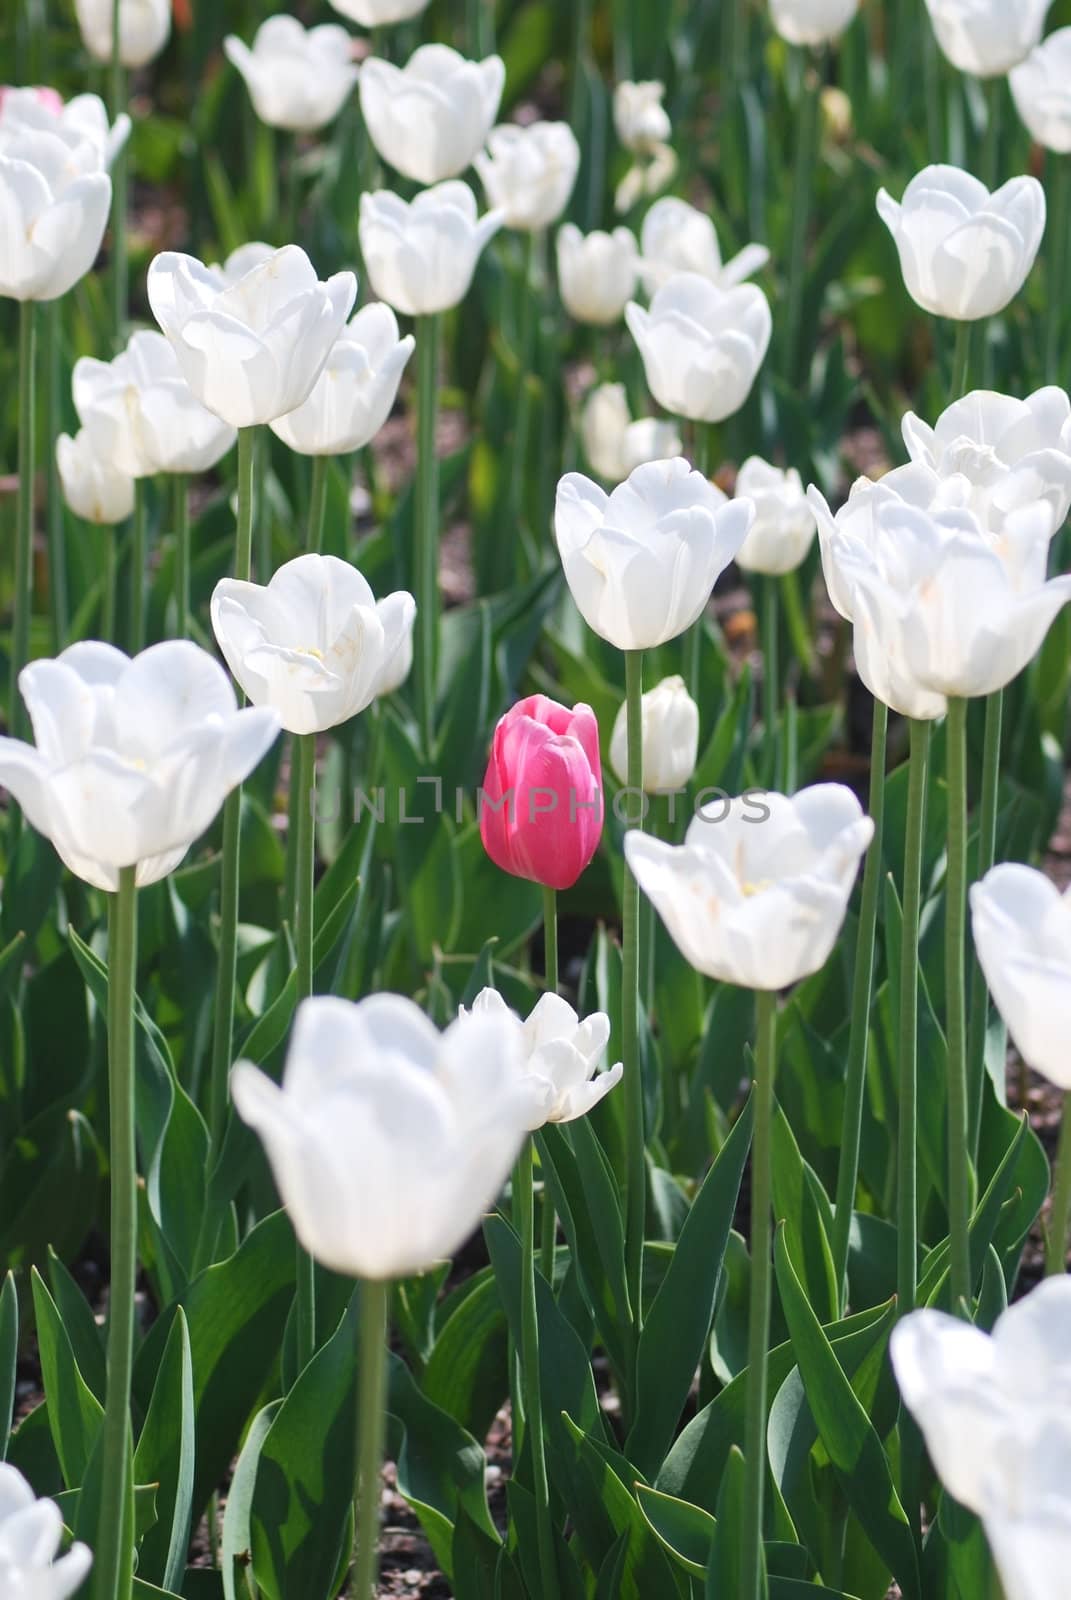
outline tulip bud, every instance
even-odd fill
[[[843,145],[851,138],[853,131],[853,112],[850,98],[844,91],[834,85],[827,85],[822,88],[820,96],[820,109],[825,137],[835,145]]]
[[[135,69],[145,66],[161,52],[169,39],[171,27],[171,0],[119,0],[119,55],[123,67]],[[75,10],[85,48],[99,62],[109,62],[112,57],[113,27],[113,0],[75,0]]]
[[[756,457],[750,457],[738,472],[736,494],[751,500],[755,507],[755,520],[736,558],[739,568],[768,575],[780,575],[792,571],[804,561],[816,533],[815,517],[804,493],[799,473],[794,469],[783,471]]]
[[[1066,1092],[1071,1090],[1071,1052],[1067,1049],[1071,1030],[1071,893],[1062,893],[1044,873],[1017,863],[1004,863],[990,870],[970,891],[974,945],[990,992],[1017,1049],[1029,1067]]]
[[[642,789],[648,793],[671,792],[683,789],[694,775],[698,755],[699,711],[681,676],[670,676],[642,695]],[[627,705],[622,704],[615,719],[610,746],[610,763],[621,784],[628,783]]]
[[[626,310],[626,321],[642,356],[648,385],[656,400],[672,413],[697,421],[718,422],[734,414],[745,403],[768,348],[773,325],[767,299],[758,287],[747,283],[725,291],[694,273],[678,273],[657,291],[648,310],[631,301]]]
[[[1009,74],[1009,84],[1019,115],[1034,139],[1048,150],[1062,154],[1071,153],[1071,26],[1054,30]]]
[[[523,1026],[521,1072],[534,1089],[532,1132],[550,1122],[569,1122],[587,1114],[623,1077],[622,1063],[604,1071],[598,1070],[610,1036],[610,1018],[603,1012],[594,1013],[581,1021],[576,1011],[560,996],[553,993],[543,993]],[[485,988],[476,996],[470,1011],[460,1007],[461,1017],[510,1014],[503,998],[494,988]]]
[[[557,234],[557,259],[559,290],[566,309],[577,321],[606,327],[619,320],[636,287],[638,260],[637,242],[630,230],[621,226],[610,234],[599,230],[584,236],[574,224],[565,224]]]
[[[359,83],[361,106],[367,133],[380,157],[404,176],[421,185],[434,185],[463,174],[483,147],[497,115],[505,79],[505,66],[497,55],[480,62],[469,61],[444,44],[419,46],[403,69],[377,57],[366,60],[361,69]]]
[[[135,498],[134,480],[120,471],[103,456],[83,428],[74,438],[64,434],[56,440],[56,464],[65,501],[73,513],[94,524],[113,525],[120,523],[133,513]]]
[[[572,711],[540,694],[521,701],[500,719],[495,730],[490,759],[478,803],[481,836],[489,857],[504,871],[554,889],[570,889],[588,865],[598,845],[602,828],[601,764],[597,721],[590,707],[580,703]]]
[[[882,188],[877,199],[877,209],[896,242],[906,289],[916,303],[929,313],[971,322],[1001,312],[1020,291],[1035,261],[1045,228],[1046,205],[1043,187],[1032,177],[1013,178],[992,194],[971,174],[952,166],[930,166],[911,180],[899,204]]]
[[[0,1466],[0,1571],[6,1595],[31,1597],[35,1600],[68,1600],[81,1586],[92,1565],[92,1553],[84,1543],[75,1541],[65,1555],[59,1555],[63,1537],[63,1517],[57,1504],[51,1499],[36,1499],[30,1484],[13,1465],[3,1462]]]
[[[649,154],[658,146],[669,140],[672,131],[669,116],[663,104],[665,85],[658,81],[635,82],[624,81],[618,84],[614,92],[613,109],[615,126],[619,140],[625,148],[637,154]]]
[[[963,0],[925,0],[937,40],[943,52],[958,70],[983,78],[1002,76],[1024,59],[1040,40],[1045,17],[1052,0],[976,0],[964,7]]]
[[[680,456],[683,447],[674,422],[653,418],[630,419],[625,385],[605,383],[593,390],[586,400],[581,417],[581,434],[587,459],[600,477],[616,485],[626,479],[635,468],[648,462]]]
[[[75,96],[66,104],[54,89],[3,88],[0,92],[0,145],[20,128],[71,135],[89,142],[97,151],[101,168],[109,168],[126,143],[131,127],[129,116],[121,112],[110,127],[106,108],[98,95],[87,93]]]
[[[403,314],[422,317],[458,306],[469,289],[480,253],[503,223],[503,213],[494,210],[479,218],[474,193],[464,182],[450,181],[420,192],[410,204],[389,190],[361,195],[359,231],[361,248],[371,283],[377,295]]]
[[[380,430],[394,406],[403,371],[416,343],[411,334],[400,340],[396,318],[387,304],[373,303],[362,308],[338,336],[320,376],[304,404],[270,423],[272,431],[293,450],[310,455],[343,455],[365,447]]]
[[[351,37],[341,26],[330,24],[305,29],[297,18],[285,13],[269,17],[257,30],[251,50],[238,36],[228,35],[224,41],[224,52],[245,81],[257,116],[268,126],[295,131],[314,131],[334,120],[358,79],[358,69],[351,57]]]
[[[369,30],[411,19],[426,9],[429,0],[328,0],[333,9],[341,15]]]
[[[647,213],[642,226],[640,273],[646,287],[655,292],[679,272],[693,273],[726,290],[742,282],[764,267],[770,258],[768,248],[750,244],[724,265],[714,225],[709,216],[679,198],[667,197],[656,202]]]
[[[529,231],[541,231],[560,218],[573,192],[580,161],[580,148],[569,124],[537,122],[526,126],[504,125],[491,130],[487,153],[478,152],[473,162],[484,186],[489,206],[503,212],[505,227]]]
[[[22,301],[49,301],[62,296],[91,269],[100,248],[111,202],[111,180],[102,169],[102,155],[96,144],[56,120],[47,132],[18,123],[0,139],[0,213],[4,218],[4,247],[0,259],[0,295]]]
[[[832,42],[848,27],[858,10],[859,0],[770,0],[770,14],[773,27],[790,44],[801,46],[818,46]]]

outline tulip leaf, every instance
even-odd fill
[[[135,1539],[139,1544],[153,1529],[157,1521],[156,1497],[158,1486],[154,1483],[136,1483],[134,1490],[134,1507]],[[96,1511],[91,1522],[80,1513],[87,1488],[76,1488],[57,1494],[54,1498],[63,1516],[65,1526],[78,1531],[92,1529],[95,1535],[97,1516]]]
[[[705,1579],[705,1595],[708,1600],[726,1600],[743,1592],[742,1557],[743,1547],[740,1532],[745,1525],[746,1487],[745,1459],[738,1446],[732,1445],[729,1451],[718,1497],[715,1525]],[[761,1564],[760,1589],[765,1579],[765,1560]]]
[[[58,1310],[40,1274],[35,1268],[30,1271],[43,1382],[48,1408],[49,1425],[66,1486],[72,1490],[83,1483],[103,1417],[103,1408],[84,1381],[75,1359],[71,1343]]]
[[[505,1317],[494,1276],[486,1269],[483,1277],[453,1310],[437,1334],[423,1373],[422,1390],[425,1396],[479,1438],[485,1436],[508,1388],[508,1343]]]
[[[506,1492],[510,1523],[517,1535],[516,1558],[529,1596],[543,1594],[538,1552],[539,1548],[535,1497],[516,1477],[511,1477],[506,1486]],[[561,1595],[561,1600],[585,1600],[586,1591],[575,1541],[566,1542],[559,1527],[554,1526],[553,1533]]]
[[[62,1104],[51,1107],[24,1126],[4,1154],[0,1176],[0,1257],[14,1267],[30,1261],[44,1261],[50,1244],[65,1259],[75,1255],[95,1221],[102,1157],[91,1125],[80,1112]]]
[[[196,1443],[193,1376],[189,1335],[185,1315],[180,1306],[176,1311],[134,1457],[135,1482],[157,1482],[157,1525],[144,1541],[139,1556],[139,1570],[145,1578],[158,1579],[165,1589],[180,1588],[190,1536]]]
[[[665,1276],[646,1317],[638,1348],[636,1382],[636,1416],[626,1444],[626,1453],[646,1475],[655,1476],[668,1450],[710,1332],[718,1280],[736,1207],[742,1176],[751,1142],[753,1108],[750,1097],[702,1185],[685,1222]]]
[[[453,1590],[456,1600],[526,1600],[527,1593],[513,1557],[498,1540],[491,1538],[462,1507],[454,1527],[451,1563]]]
[[[89,1303],[67,1269],[53,1251],[48,1249],[48,1269],[51,1291],[70,1341],[80,1371],[88,1386],[103,1405],[106,1397],[106,1365],[103,1333],[96,1321]]]
[[[640,1483],[635,1490],[641,1512],[661,1544],[684,1569],[696,1576],[703,1577],[706,1572],[717,1522],[707,1511]]]
[[[9,1270],[5,1275],[0,1293],[0,1461],[6,1460],[11,1433],[17,1374],[19,1325],[18,1296],[13,1272]]]
[[[249,1565],[252,1555],[251,1513],[260,1453],[272,1423],[283,1402],[279,1400],[271,1402],[259,1411],[250,1425],[231,1479],[224,1512],[221,1543],[221,1565],[224,1600],[245,1600],[245,1586],[243,1582],[241,1597],[236,1586],[235,1566],[244,1571]]]
[[[786,1247],[819,1321],[825,1323],[834,1319],[838,1313],[839,1299],[829,1240],[830,1207],[817,1197],[822,1192],[817,1177],[803,1159],[791,1127],[781,1107],[777,1105],[773,1122],[771,1159],[774,1215],[784,1223]]]

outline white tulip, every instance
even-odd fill
[[[340,25],[328,24],[305,29],[296,17],[284,13],[267,18],[257,30],[251,50],[237,35],[227,35],[223,51],[244,79],[257,115],[267,126],[307,133],[322,128],[337,116],[358,78],[358,69],[351,56],[352,38]]]
[[[156,256],[148,269],[148,297],[154,316],[175,349],[182,373],[197,399],[220,418],[238,428],[271,421],[299,406],[309,395],[352,308],[357,291],[354,275],[344,271],[321,283],[304,251],[292,244],[277,251],[236,281],[222,288],[219,275],[191,256],[169,252]]]
[[[974,944],[989,989],[1015,1043],[1026,1064],[1066,1092],[1071,1090],[1071,892],[1061,893],[1045,874],[1019,863],[1004,863],[992,869],[970,892]]]
[[[83,429],[73,437],[63,433],[56,440],[56,463],[64,499],[74,514],[97,525],[116,525],[132,515],[135,498],[134,480],[116,469]]]
[[[196,399],[181,372],[175,351],[163,334],[141,330],[132,336],[125,350],[111,362],[80,357],[72,371],[72,396],[85,435],[93,442],[103,460],[128,478],[141,478],[163,473],[200,473],[212,468],[235,443],[235,431]]]
[[[231,673],[254,705],[270,707],[285,730],[294,734],[321,732],[349,720],[371,703],[395,668],[395,659],[412,630],[416,606],[410,594],[400,590],[377,603],[364,577],[353,567],[335,557],[309,553],[288,562],[276,571],[267,586],[226,578],[217,583],[211,602],[212,628]]]
[[[170,37],[171,25],[171,0],[119,0],[119,53],[122,66],[136,69],[144,66],[160,54]],[[113,0],[75,0],[75,10],[85,48],[99,62],[109,62],[112,57],[113,23]]]
[[[644,156],[638,156],[619,183],[615,192],[615,209],[618,214],[625,215],[643,198],[659,194],[675,177],[679,166],[677,154],[669,144],[657,144]]]
[[[697,762],[700,725],[699,710],[680,675],[664,679],[641,697],[642,736],[642,789],[649,794],[682,790],[692,780]],[[616,716],[610,742],[610,764],[622,784],[628,783],[628,753],[627,704],[622,703]]]
[[[957,320],[975,321],[1002,312],[1021,290],[1037,256],[1045,227],[1046,205],[1042,185],[1032,177],[1014,178],[991,194],[980,181],[955,166],[928,166],[911,180],[899,204],[882,188],[877,199],[877,210],[895,239],[907,293],[926,311]]]
[[[1071,153],[1071,27],[1065,27],[1052,32],[1009,72],[1009,84],[1019,115],[1034,139],[1049,150],[1062,154]]]
[[[408,678],[412,669],[413,659],[412,625],[404,631],[399,646],[385,666],[377,682],[376,698],[381,699],[397,691]]]
[[[761,290],[750,283],[726,290],[693,273],[678,273],[656,292],[648,311],[632,301],[625,310],[626,321],[643,359],[647,382],[653,396],[667,410],[695,421],[717,422],[734,414],[745,403],[769,346],[772,329],[770,306]]]
[[[92,1565],[92,1553],[84,1543],[74,1542],[66,1554],[58,1556],[63,1536],[63,1517],[57,1504],[49,1499],[37,1499],[30,1485],[14,1466],[3,1461],[0,1465],[0,1593],[14,1600],[67,1600],[79,1589]]]
[[[492,56],[481,62],[470,61],[443,44],[419,46],[403,69],[374,56],[362,65],[359,82],[361,106],[368,135],[381,158],[408,179],[423,185],[432,185],[464,173],[484,145],[497,115],[505,79],[505,67],[500,57]]]
[[[669,139],[672,131],[669,116],[663,104],[665,85],[656,81],[633,82],[623,81],[616,86],[613,101],[614,122],[619,140],[628,150],[638,154],[649,154]]]
[[[754,508],[744,500],[727,501],[721,491],[681,458],[641,465],[609,496],[590,479],[576,473],[565,475],[558,485],[555,512],[555,534],[567,582],[580,613],[594,632],[621,649],[644,649],[664,643],[685,632],[703,613],[716,580],[734,558],[750,526]]]
[[[416,343],[411,334],[400,340],[396,318],[387,304],[375,303],[364,306],[340,332],[317,383],[303,405],[270,423],[273,432],[293,450],[310,455],[342,455],[365,447],[383,426],[395,402],[402,374]]]
[[[367,29],[373,29],[413,18],[426,9],[429,0],[328,0],[333,9],[341,15]]]
[[[410,204],[389,190],[361,195],[359,229],[361,249],[375,294],[405,315],[425,316],[457,306],[468,292],[481,251],[503,224],[503,213],[494,210],[478,218],[475,195],[465,182],[450,181],[420,192]]]
[[[959,479],[941,480],[933,469],[923,464],[911,463],[887,473],[877,481],[862,476],[852,486],[847,501],[834,516],[823,495],[813,485],[809,488],[807,498],[816,517],[825,582],[834,608],[848,621],[854,621],[849,576],[841,570],[841,557],[846,554],[850,559],[857,549],[868,550],[878,539],[876,519],[878,512],[888,504],[904,503],[925,510],[961,506],[968,487]]]
[[[17,126],[0,141],[0,216],[3,220],[3,250],[0,256],[0,295],[22,301],[49,301],[64,294],[91,269],[100,248],[111,202],[111,180],[103,170],[98,145],[61,125],[57,117],[54,131]]]
[[[770,0],[771,21],[776,31],[790,44],[804,46],[816,46],[832,42],[850,25],[859,7],[859,0]]]
[[[131,128],[130,117],[121,112],[110,126],[105,104],[97,94],[83,93],[57,105],[34,88],[6,88],[0,97],[0,148],[21,127],[43,132],[61,132],[88,141],[97,149],[102,167],[110,167],[127,142]]]
[[[912,460],[932,470],[943,480],[959,479],[964,487],[961,499],[992,532],[999,532],[1008,512],[1038,499],[1052,506],[1054,532],[1062,526],[1071,507],[1071,401],[1064,390],[1047,386],[1022,401],[994,392],[976,390],[947,408],[932,429],[911,412],[902,420],[903,439]]]
[[[576,1011],[559,995],[547,992],[541,996],[523,1026],[520,1069],[534,1096],[533,1112],[529,1126],[533,1131],[549,1122],[570,1122],[587,1114],[622,1080],[623,1068],[620,1062],[607,1070],[599,1070],[610,1035],[610,1019],[605,1013],[593,1013],[581,1021]],[[476,996],[470,1011],[461,1006],[459,1014],[463,1017],[512,1015],[500,993],[487,986]]]
[[[232,287],[255,268],[261,266],[275,255],[276,251],[275,247],[262,241],[251,241],[238,247],[227,256],[224,262],[211,265],[207,270],[215,275],[219,288]]]
[[[33,728],[35,744],[0,738],[0,783],[10,791],[31,824],[50,841],[71,872],[100,889],[116,891],[121,867],[137,865],[137,883],[150,884],[171,872],[214,819],[224,799],[258,764],[278,732],[279,721],[272,710],[238,709],[231,684],[219,663],[190,641],[166,641],[130,658],[107,643],[83,642],[72,645],[57,658],[34,660],[20,672],[19,685]]]
[[[585,236],[574,224],[568,223],[558,231],[556,245],[559,290],[566,309],[577,321],[606,327],[619,320],[636,288],[638,265],[638,249],[635,237],[629,229],[620,227],[609,233],[597,230]]]
[[[1002,76],[1024,59],[1040,40],[1045,17],[1053,0],[941,0],[925,0],[938,43],[946,56],[959,70],[980,77]]]
[[[1071,1554],[1071,1420],[1064,1414],[1052,1418],[1042,1413],[1026,1436],[1017,1433],[991,1462],[985,1486],[984,1527],[1000,1577],[1004,1600],[1063,1600]]]
[[[649,210],[642,224],[640,274],[646,286],[656,291],[677,273],[688,272],[706,278],[723,290],[734,287],[760,271],[769,261],[769,251],[764,246],[750,244],[724,264],[713,222],[707,214],[676,197],[667,197],[657,201]]]
[[[792,571],[804,561],[816,533],[815,515],[804,493],[799,473],[793,468],[782,470],[757,457],[750,457],[741,467],[737,477],[736,493],[752,501],[755,507],[755,520],[736,558],[737,565],[743,569],[769,575],[780,575]]]
[[[655,418],[631,419],[625,386],[621,384],[604,383],[595,388],[586,399],[581,416],[581,434],[586,458],[599,476],[615,485],[624,481],[635,468],[648,462],[680,456],[683,446],[675,423]]]
[[[375,1281],[412,1275],[451,1255],[465,1241],[500,1190],[525,1140],[532,1117],[533,1090],[521,1074],[521,1025],[509,1012],[461,1017],[441,1034],[410,999],[379,993],[356,1004],[327,996],[307,1000],[298,1008],[281,1087],[250,1063],[238,1062],[230,1077],[235,1106],[264,1142],[278,1188],[299,1240],[315,1259],[334,1271]]]
[[[625,852],[629,867],[689,963],[706,976],[757,990],[778,991],[819,970],[830,956],[842,925],[861,857],[871,842],[874,826],[849,788],[821,783],[789,797],[757,790],[734,801],[720,800],[702,808],[690,823],[684,845],[676,847],[634,829],[625,835]]]
[[[580,149],[572,130],[567,123],[536,122],[527,126],[503,125],[492,129],[487,142],[487,152],[477,152],[473,162],[483,184],[489,205],[503,212],[506,227],[529,231],[541,231],[560,218],[573,192],[580,163]]]

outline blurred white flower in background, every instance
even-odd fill
[[[121,112],[111,125],[104,103],[98,95],[90,93],[80,94],[65,102],[51,90],[47,93],[35,88],[5,88],[0,95],[0,150],[5,139],[21,127],[42,131],[72,134],[93,144],[98,151],[102,166],[109,168],[127,142],[131,128],[130,117]]]
[[[642,743],[641,787],[648,793],[669,792],[683,789],[694,775],[698,754],[700,723],[698,707],[680,676],[669,676],[641,696]],[[622,703],[615,718],[610,741],[610,763],[621,784],[628,783],[628,749],[627,704]]]
[[[568,123],[536,122],[525,126],[506,124],[490,130],[486,152],[477,152],[473,162],[483,184],[489,206],[502,211],[506,228],[539,232],[561,217],[573,192],[580,163],[580,148]]]
[[[727,290],[752,276],[768,263],[770,252],[763,246],[751,243],[724,264],[712,219],[684,200],[667,196],[651,206],[642,224],[640,274],[646,287],[656,291],[676,274],[682,272],[694,273]]]
[[[339,455],[361,449],[371,441],[388,417],[396,399],[402,374],[416,343],[412,334],[400,339],[397,321],[391,308],[382,302],[364,306],[340,332],[313,389],[301,406],[270,423],[272,431],[292,449],[308,455]]]
[[[1003,863],[990,870],[970,891],[974,943],[989,990],[1019,1052],[1027,1065],[1064,1091],[1071,1090],[1071,893],[1062,893],[1044,873],[1020,863]]]
[[[245,81],[257,116],[268,126],[294,131],[310,132],[322,128],[337,116],[358,78],[358,68],[352,57],[352,37],[340,25],[326,24],[306,29],[296,17],[285,13],[266,18],[254,36],[252,49],[234,34],[224,39],[224,52]]]
[[[74,437],[62,433],[55,442],[56,463],[64,499],[74,514],[96,525],[116,525],[133,513],[135,497],[135,479],[119,471],[101,452],[97,444],[81,429]]]
[[[426,187],[463,174],[486,142],[497,115],[505,79],[505,66],[497,54],[479,62],[471,61],[443,44],[420,45],[403,69],[375,56],[361,66],[359,83],[361,106],[368,134],[380,157],[404,176]]]
[[[107,222],[112,193],[111,180],[103,169],[103,152],[94,141],[66,126],[56,117],[53,127],[45,130],[17,123],[0,138],[0,215],[4,220],[4,247],[0,259],[0,295],[22,301],[48,301],[62,296],[91,269],[99,251]]]
[[[478,217],[476,198],[468,184],[454,180],[422,191],[409,203],[390,190],[361,194],[359,229],[361,248],[373,290],[397,311],[412,316],[425,316],[458,306],[468,290],[481,252],[503,223],[503,213],[494,210]]]
[[[657,291],[648,310],[633,302],[626,308],[626,321],[643,359],[647,384],[653,396],[666,410],[695,421],[717,422],[734,414],[745,403],[767,351],[772,331],[771,311],[765,296],[757,286],[746,284],[725,290],[694,273],[678,273]]]
[[[770,0],[770,16],[774,29],[791,45],[816,46],[832,42],[849,26],[858,11],[860,0]]]
[[[169,40],[171,28],[171,0],[118,0],[120,59],[124,68],[141,68],[159,55]],[[113,25],[113,0],[74,0],[75,10],[85,49],[99,62],[110,62],[112,55]]]
[[[1049,150],[1063,154],[1071,153],[1071,27],[1065,27],[1052,32],[1009,72],[1009,84],[1016,107],[1022,120],[1034,139]]]
[[[924,0],[941,50],[958,70],[980,77],[1002,76],[1024,59],[1040,40],[1045,18],[1053,0]]]
[[[815,515],[805,495],[799,473],[793,468],[782,470],[753,455],[742,465],[737,476],[736,493],[755,505],[755,520],[735,560],[742,569],[769,575],[782,575],[797,568],[807,556],[816,532]]]
[[[611,233],[597,230],[585,235],[573,224],[567,223],[558,231],[556,245],[559,292],[566,309],[576,321],[599,326],[608,326],[620,320],[636,288],[638,264],[638,249],[635,237],[629,229],[620,226]]]
[[[31,1486],[14,1466],[3,1461],[0,1465],[0,1593],[8,1600],[68,1600],[81,1585],[92,1565],[92,1553],[84,1543],[74,1542],[64,1556],[57,1556],[63,1537],[63,1517],[57,1504],[49,1499],[37,1499]]]
[[[585,454],[590,465],[601,478],[615,486],[625,480],[635,468],[647,462],[681,456],[683,447],[676,424],[671,420],[648,417],[631,420],[625,386],[617,383],[603,383],[590,392],[584,404],[581,416],[581,435]]]

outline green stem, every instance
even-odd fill
[[[521,1311],[522,1316],[520,1353],[525,1417],[525,1440],[529,1447],[536,1508],[537,1538],[541,1582],[540,1593],[547,1600],[555,1600],[559,1592],[544,1443],[540,1372],[539,1335],[536,1294],[533,1168],[533,1140],[527,1138],[514,1168],[513,1191],[522,1252]]]
[[[1003,81],[1002,77],[996,76],[985,80],[983,86],[986,105],[986,123],[982,154],[982,180],[991,191],[999,187],[1000,145]]]
[[[184,473],[174,474],[172,486],[175,547],[175,573],[176,637],[185,639],[189,634],[191,556],[188,490],[188,479]]]
[[[315,838],[314,800],[315,792],[316,736],[311,733],[295,737],[296,757],[292,773],[292,782],[295,792],[296,829],[289,839],[295,855],[294,883],[297,1004],[306,999],[313,993]],[[302,1372],[314,1354],[316,1341],[316,1308],[314,1263],[307,1251],[298,1243],[296,1259],[296,1299],[297,1373]]]
[[[846,1312],[848,1303],[847,1272],[851,1224],[858,1174],[863,1110],[865,1097],[870,1020],[873,989],[875,936],[882,877],[882,856],[888,714],[886,703],[875,699],[873,706],[869,807],[875,830],[865,861],[855,959],[844,1112],[832,1248],[835,1275],[841,1297],[842,1312]]]
[[[101,530],[104,540],[104,558],[103,589],[100,616],[101,638],[110,643],[116,643],[116,601],[118,574],[118,537],[115,525],[105,525]]]
[[[127,233],[130,142],[129,138],[112,163],[111,264],[112,316],[113,343],[116,353],[123,348],[128,304],[128,266]],[[120,29],[120,0],[113,0],[112,53],[110,65],[109,113],[112,124],[126,110],[127,102],[126,74],[119,53]]]
[[[510,529],[518,529],[524,517],[526,479],[531,415],[531,388],[538,294],[534,276],[534,264],[537,258],[537,235],[531,231],[523,233],[522,258],[520,280],[521,300],[517,354],[517,399],[509,485]],[[503,547],[511,541],[501,540]]]
[[[239,784],[228,796],[224,806],[217,985],[210,1087],[209,1123],[213,1150],[219,1151],[226,1118],[235,1008],[242,788]],[[254,496],[253,467],[256,428],[242,428],[238,434],[238,513],[234,577],[245,582],[250,579]]]
[[[1071,1095],[1064,1095],[1061,1129],[1056,1165],[1052,1204],[1045,1250],[1045,1269],[1048,1276],[1063,1275],[1066,1271],[1069,1224],[1071,1224]]]
[[[418,407],[417,475],[415,514],[415,579],[417,608],[415,677],[418,718],[423,753],[429,756],[433,748],[438,620],[439,536],[439,476],[436,443],[440,317],[435,315],[417,319]]]
[[[94,1593],[102,1600],[129,1600],[133,1583],[132,1486],[130,1399],[133,1359],[137,1237],[137,1187],[135,1130],[134,1029],[137,922],[136,868],[132,866],[120,870],[118,892],[110,898],[108,983],[111,1222],[106,1404],[102,1426],[101,1497],[93,1579]]]
[[[18,489],[14,605],[8,732],[15,734],[23,724],[18,685],[19,674],[29,659],[30,624],[33,605],[33,564],[36,395],[35,390],[35,338],[36,304],[26,299],[19,306],[19,386]]]
[[[310,495],[309,522],[307,534],[307,550],[318,554],[322,548],[328,483],[329,457],[321,455],[313,456],[312,481]]]
[[[987,697],[979,817],[976,878],[982,879],[993,866],[995,858],[1004,703],[1004,691],[1000,689]],[[971,956],[970,1007],[967,1053],[968,1074],[969,1146],[973,1158],[977,1151],[984,1091],[986,1043],[988,1016],[988,989],[977,957]]]
[[[552,993],[557,993],[559,986],[558,934],[557,919],[557,893],[555,889],[543,886],[543,905],[545,988]]]
[[[1047,156],[1046,175],[1054,168],[1052,181],[1049,187],[1049,218],[1047,230],[1049,262],[1046,293],[1047,301],[1044,348],[1046,379],[1053,384],[1063,375],[1062,354],[1062,336],[1066,315],[1065,290],[1065,273],[1067,257],[1067,237],[1071,219],[1071,156],[1049,152]]]
[[[379,1487],[385,1432],[387,1326],[390,1286],[385,1282],[362,1280],[360,1298],[360,1358],[358,1384],[357,1453],[357,1482],[355,1506],[355,1546],[353,1594],[356,1600],[370,1600],[377,1577],[380,1503]]]
[[[902,1316],[914,1309],[917,1286],[917,1119],[918,951],[926,793],[931,727],[929,722],[910,722],[910,756],[904,868],[899,1009],[898,1207],[897,1266],[898,1315]]]
[[[790,382],[795,381],[802,371],[801,348],[803,292],[806,276],[807,238],[814,195],[818,151],[819,113],[822,76],[822,61],[820,57],[812,62],[808,54],[801,52],[802,61],[789,265],[788,298],[785,339],[785,372]]]
[[[779,642],[780,620],[779,591],[776,579],[766,575],[762,581],[761,640],[763,663],[763,723],[767,779],[775,789],[779,786],[780,753],[777,737],[779,698]]]
[[[948,1095],[950,1271],[952,1308],[955,1315],[971,1302],[971,1279],[969,1241],[970,1199],[970,1159],[968,1147],[968,1118],[964,966],[966,927],[967,828],[966,813],[966,700],[950,699],[946,724],[948,817],[945,928]]]
[[[66,641],[69,614],[64,506],[55,457],[54,442],[62,432],[61,373],[62,299],[47,304],[45,315],[45,366],[47,389],[48,439],[54,444],[48,453],[46,498],[49,564],[49,585],[52,619],[53,650],[56,655],[62,650]]]
[[[135,498],[130,551],[130,654],[136,654],[143,649],[145,642],[145,582],[147,559],[147,480],[138,478],[135,482]]]
[[[972,326],[970,322],[958,321],[956,327],[953,367],[950,394],[952,402],[962,398],[968,391]]]
[[[776,1032],[776,994],[766,991],[756,992],[756,1070],[753,1145],[751,1155],[751,1258],[745,1447],[746,1486],[740,1600],[760,1600],[762,1592],[763,1550],[763,1513],[766,1477],[767,1354],[769,1339],[771,1297],[771,1129],[774,1099]]]
[[[646,1173],[644,1096],[638,1029],[639,983],[639,886],[627,864],[624,871],[622,917],[622,1038],[626,1109],[627,1221],[626,1234],[626,1269],[636,1337],[642,1326],[643,1251],[646,1202]],[[627,722],[627,773],[630,807],[639,798],[638,814],[630,819],[632,826],[643,828],[642,769],[643,747],[642,718],[643,651],[625,651]]]

